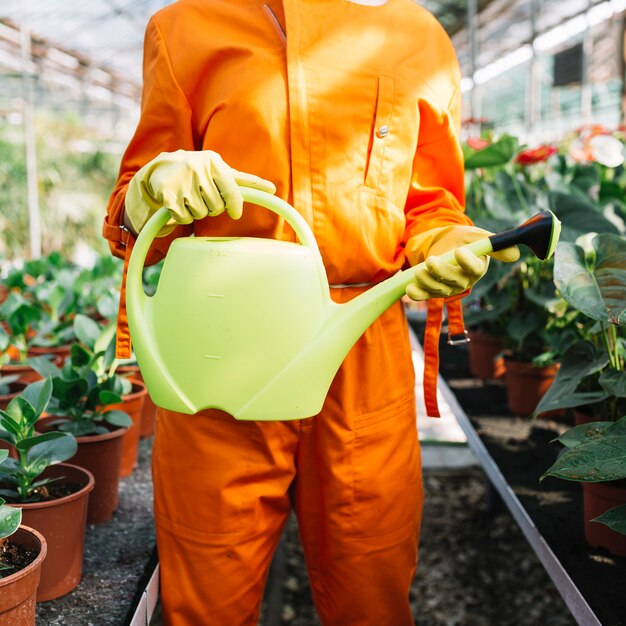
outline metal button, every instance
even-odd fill
[[[378,128],[376,132],[376,136],[379,138],[383,138],[386,137],[389,131],[389,127],[386,125]]]

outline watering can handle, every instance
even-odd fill
[[[132,298],[136,301],[142,297],[146,298],[143,290],[141,277],[146,257],[153,240],[170,218],[170,214],[164,207],[155,212],[142,229],[135,243],[129,264],[127,284],[127,293],[133,291]],[[302,216],[289,204],[276,196],[263,191],[247,187],[240,187],[244,201],[264,207],[284,218],[293,229],[302,245],[312,249],[316,255],[320,255],[316,240],[309,226]]]

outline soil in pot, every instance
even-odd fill
[[[125,428],[118,428],[102,434],[81,436],[76,438],[78,446],[77,452],[68,462],[86,469],[94,476],[95,485],[89,497],[87,520],[87,524],[98,524],[103,523],[111,519],[118,505],[118,495],[123,443],[123,439],[126,432]],[[40,419],[37,424],[37,428],[41,433],[51,430],[50,423],[56,420],[59,416],[53,416]]]
[[[89,493],[94,489],[94,479],[90,472],[78,466],[62,463],[47,468],[42,474],[41,478],[62,477],[59,481],[49,485],[49,491],[58,497],[44,501],[28,503],[16,503],[22,510],[22,519],[25,524],[39,531],[46,539],[48,546],[48,556],[42,568],[41,579],[37,593],[37,601],[45,601],[65,595],[74,589],[81,580],[83,550]]]
[[[147,391],[145,385],[135,380],[132,380],[133,388],[131,393],[123,397],[123,402],[106,406],[106,410],[119,410],[124,411],[129,414],[133,423],[127,430],[123,438],[122,455],[120,470],[120,476],[125,477],[130,475],[137,464],[141,425],[144,402],[147,395]]]
[[[590,520],[617,506],[626,504],[626,481],[612,481],[607,483],[582,483],[584,508],[584,532],[587,543],[594,548],[604,548],[612,555],[626,557],[626,535],[616,532],[604,524]]]
[[[558,364],[542,367],[536,367],[529,363],[507,359],[505,379],[507,388],[508,408],[512,414],[522,417],[527,417],[534,411],[538,403],[552,383],[558,370]]]
[[[0,557],[1,563],[11,565],[12,569],[4,573],[0,581],[0,626],[31,626],[35,624],[36,593],[40,578],[41,570],[47,551],[47,545],[43,535],[31,528],[22,525],[18,530],[6,540],[3,548],[4,552]]]
[[[472,375],[481,380],[490,380],[504,377],[505,369],[504,360],[501,353],[503,349],[502,342],[500,338],[492,336],[478,330],[469,330],[469,337],[468,349],[469,357],[469,364]]]

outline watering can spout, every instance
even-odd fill
[[[415,267],[401,271],[344,304],[332,302],[324,265],[313,234],[302,217],[286,202],[258,190],[242,188],[244,199],[274,211],[293,227],[300,243],[254,238],[226,238],[188,237],[175,239],[168,252],[155,296],[148,297],[143,291],[142,270],[151,243],[170,216],[162,208],[147,222],[132,250],[127,279],[127,308],[133,348],[150,394],[156,405],[189,415],[208,408],[220,409],[244,420],[284,420],[311,417],[320,411],[337,370],[356,341],[376,318],[401,298],[414,276]],[[519,228],[465,246],[480,256],[517,243],[527,243],[540,258],[550,257],[558,238],[558,220],[546,211]],[[448,252],[442,258],[454,264],[454,252]]]

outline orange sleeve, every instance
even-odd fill
[[[136,130],[123,156],[117,181],[109,201],[103,227],[103,236],[108,240],[112,255],[124,258],[127,240],[133,236],[122,227],[125,197],[128,184],[137,171],[161,152],[170,152],[179,149],[194,150],[194,140],[191,106],[176,79],[163,38],[156,21],[152,18],[147,27],[144,43],[143,84],[140,119]],[[168,236],[155,239],[145,264],[152,264],[163,258],[173,239],[190,232],[189,227],[179,226]]]
[[[418,144],[413,162],[413,172],[405,209],[407,223],[404,240],[406,254],[411,266],[423,260],[434,243],[438,242],[452,230],[451,226],[459,225],[466,226],[473,224],[465,213],[464,162],[459,138],[460,128],[461,89],[457,86],[447,108],[441,111],[429,101],[424,100],[419,103],[420,129]]]

